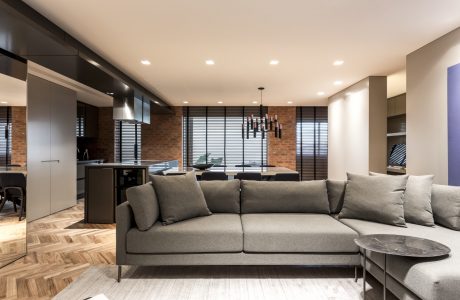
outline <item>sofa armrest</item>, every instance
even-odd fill
[[[135,226],[134,217],[131,207],[127,201],[117,206],[116,211],[116,261],[117,265],[122,265],[126,264],[126,256],[127,252],[126,245],[126,236],[128,232],[131,228]]]

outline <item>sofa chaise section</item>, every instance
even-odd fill
[[[460,295],[460,252],[460,232],[456,231],[440,226],[430,227],[407,223],[407,228],[388,225],[367,221],[352,219],[340,219],[343,223],[359,233],[360,235],[377,234],[390,234],[407,235],[417,237],[430,239],[444,244],[451,248],[451,254],[447,257],[431,259],[422,259],[393,256],[387,256],[387,272],[394,280],[408,289],[414,294],[423,299],[431,300],[438,299],[448,300],[459,299]],[[371,264],[368,264],[369,272],[379,278],[383,278],[382,274],[383,264],[383,256],[378,253],[371,252],[367,254]],[[391,290],[401,298],[410,298],[410,296],[398,294],[398,290]]]

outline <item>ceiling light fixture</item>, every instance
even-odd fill
[[[219,101],[216,103],[221,104],[223,103],[223,101]]]
[[[334,80],[334,85],[342,85],[343,83],[344,82],[340,80],[336,80],[335,82]]]
[[[190,102],[188,101],[183,101],[184,104],[188,104]]]
[[[112,92],[106,92],[107,95],[112,96],[115,94]]]
[[[289,104],[290,104],[294,103],[291,101],[286,102]]]
[[[205,61],[206,65],[215,65],[215,64],[214,60],[207,60]]]
[[[336,60],[333,62],[333,66],[340,66],[344,64],[344,61],[342,60]]]
[[[100,64],[93,60],[88,60],[89,63],[95,66],[99,67],[100,65]]]
[[[5,101],[1,101],[0,103],[3,104],[7,104],[9,102]]]
[[[250,139],[250,131],[253,132],[252,136],[257,139],[257,133],[261,131],[261,138],[265,139],[266,134],[271,131],[274,131],[275,138],[281,138],[282,134],[282,125],[278,121],[278,116],[275,114],[274,116],[270,116],[266,113],[264,116],[263,101],[263,94],[264,87],[259,87],[260,95],[259,117],[254,117],[254,113],[244,119],[242,125],[242,139]]]
[[[140,61],[141,63],[141,64],[145,65],[149,65],[152,63],[148,60],[145,59]]]
[[[257,104],[259,102],[255,101],[252,101],[253,104]]]
[[[270,63],[270,65],[278,65],[279,63],[279,61],[277,60],[271,60]]]
[[[155,100],[154,103],[157,104],[161,104],[159,102]]]
[[[322,96],[326,94],[322,91],[321,91],[317,92],[318,97],[319,96]]]

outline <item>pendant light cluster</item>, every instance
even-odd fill
[[[260,132],[262,139],[265,139],[267,132],[274,132],[275,138],[282,139],[282,124],[279,123],[277,115],[271,116],[267,114],[263,115],[263,101],[262,94],[265,87],[259,87],[260,95],[261,98],[260,103],[260,113],[259,117],[256,117],[252,114],[246,118],[246,122],[243,122],[242,127],[242,138],[250,139],[250,137],[257,138],[257,134]]]

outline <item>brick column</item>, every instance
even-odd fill
[[[270,106],[268,109],[269,115],[278,115],[278,119],[283,126],[282,139],[275,138],[272,132],[270,136],[268,146],[268,163],[275,166],[284,167],[294,170],[296,169],[296,108],[291,106]]]
[[[27,150],[26,127],[26,106],[12,106],[11,109],[12,141],[11,150],[12,148],[11,159],[11,163],[16,164],[25,165],[27,161]]]

